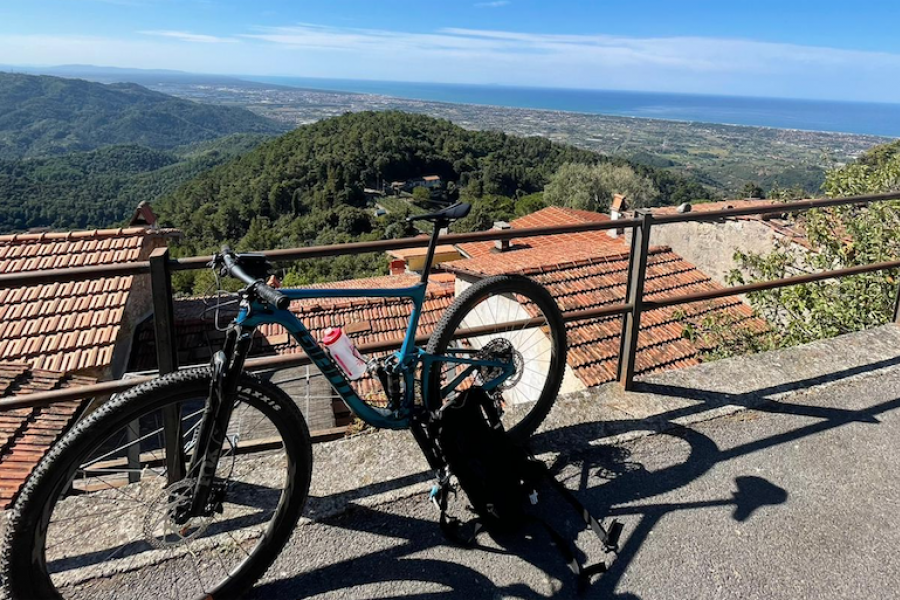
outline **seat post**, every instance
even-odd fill
[[[437,244],[441,229],[449,226],[449,220],[443,219],[439,219],[434,222],[434,227],[429,244],[423,269],[420,281],[422,283],[427,283],[432,266]]]

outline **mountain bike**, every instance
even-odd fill
[[[457,204],[437,212],[410,218],[430,221],[434,227],[420,280],[410,287],[391,289],[273,289],[264,282],[270,266],[263,255],[234,253],[225,248],[210,264],[218,273],[240,279],[239,308],[209,366],[182,370],[140,385],[106,402],[71,428],[43,459],[20,493],[9,519],[3,548],[2,571],[13,598],[236,598],[250,588],[275,560],[299,520],[308,495],[312,466],[311,436],[297,403],[273,383],[244,371],[255,329],[270,322],[283,326],[358,418],[377,428],[411,429],[440,482],[450,476],[428,432],[429,418],[463,389],[477,384],[490,394],[507,434],[525,440],[545,418],[559,391],[565,366],[566,341],[563,317],[549,292],[532,280],[518,276],[496,276],[473,283],[447,309],[423,350],[415,341],[440,230],[469,213],[468,204]],[[386,401],[379,404],[364,401],[332,357],[289,308],[292,300],[335,297],[406,298],[413,306],[400,350],[368,362],[368,370],[382,384]],[[384,460],[391,460],[391,448],[385,448]]]

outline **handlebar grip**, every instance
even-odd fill
[[[253,290],[257,297],[270,305],[283,310],[288,308],[290,304],[290,298],[267,285],[262,279],[255,278],[249,274],[238,264],[232,251],[228,246],[223,246],[221,255],[227,273],[248,285],[253,286]]]
[[[282,310],[287,309],[290,304],[290,298],[274,289],[269,286],[260,280],[256,286],[256,292],[260,298],[272,306]]]

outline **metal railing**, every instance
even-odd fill
[[[675,223],[722,220],[730,217],[794,213],[819,208],[853,205],[863,206],[871,203],[900,199],[900,192],[840,198],[830,198],[701,212],[655,215],[649,210],[638,210],[635,218],[550,227],[498,230],[441,236],[438,243],[444,245],[628,228],[633,231],[629,259],[625,302],[591,309],[564,312],[564,321],[572,321],[623,315],[617,378],[625,390],[633,389],[638,341],[642,313],[648,310],[889,269],[900,268],[900,260],[883,262],[688,294],[676,294],[653,300],[644,300],[644,288],[652,227]],[[0,275],[0,289],[66,281],[77,281],[115,276],[149,274],[153,299],[157,357],[160,375],[178,370],[171,277],[173,272],[206,268],[210,256],[170,259],[167,248],[159,248],[145,261],[103,267],[81,267],[24,273]],[[428,237],[398,239],[268,251],[262,252],[271,260],[284,261],[378,252],[428,246]],[[48,405],[57,402],[103,396],[124,391],[153,377],[142,376],[65,389],[36,393],[0,400],[0,410]],[[301,354],[248,359],[248,370],[276,369],[310,364],[309,358]],[[495,333],[525,325],[532,319],[513,323],[487,325],[458,332],[458,337]],[[402,339],[359,345],[360,352],[375,353],[399,348]],[[420,336],[417,341],[424,344],[428,338]]]

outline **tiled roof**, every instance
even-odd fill
[[[587,246],[608,248],[613,251],[627,248],[621,238],[611,238],[605,230],[586,232],[510,239],[510,249],[503,252],[515,252],[527,249],[551,246],[567,242],[575,242]],[[594,212],[551,206],[513,220],[509,223],[513,229],[544,227],[608,221],[609,216]],[[459,244],[458,247],[463,254],[469,257],[500,254],[495,249],[495,243],[490,241]]]
[[[333,299],[312,299],[293,302],[291,308],[304,322],[315,338],[319,340],[326,328],[339,325],[345,328],[356,344],[374,343],[404,337],[411,309],[411,301],[395,298],[337,298]],[[437,273],[431,276],[425,301],[419,323],[418,335],[427,335],[431,333],[444,311],[453,300],[455,276]],[[310,287],[346,289],[355,288],[365,289],[409,287],[420,281],[417,275],[402,275],[350,280],[327,284],[319,284]],[[266,337],[280,341],[284,338],[272,337],[286,333],[275,326],[270,325],[260,328]],[[291,345],[291,352],[301,352],[299,347]]]
[[[485,254],[471,258],[455,261],[442,265],[447,271],[468,273],[480,277],[535,270],[555,269],[570,264],[603,256],[620,254],[628,249],[623,244],[610,248],[579,241],[565,241],[560,243],[491,254]],[[568,238],[567,234],[559,237]]]
[[[26,361],[34,368],[65,372],[108,366],[111,362],[114,348],[133,281],[131,276],[94,279],[89,281],[55,283],[0,290],[0,360]],[[151,248],[148,242],[175,235],[172,231],[136,227],[132,228],[55,233],[0,235],[0,273],[22,273],[51,269],[124,263],[146,258]]]
[[[8,508],[26,479],[49,448],[69,426],[81,405],[82,401],[67,401],[55,403],[46,407],[14,409],[0,412],[0,510]],[[26,363],[0,362],[0,397],[7,398],[13,396],[93,383],[92,379],[42,370],[32,370]]]
[[[551,246],[462,260],[445,265],[449,271],[481,277],[505,273],[516,273],[530,276],[548,289],[564,312],[619,304],[625,302],[628,262],[628,252],[606,254],[604,249],[568,242]],[[747,327],[754,331],[765,330],[765,323],[752,316],[752,311],[735,296],[722,299],[648,311],[643,314],[635,372],[641,374],[699,364],[703,348],[683,336],[685,323],[698,320],[713,312],[725,317],[736,327]],[[569,348],[567,362],[583,384],[589,387],[615,380],[621,329],[621,316],[566,323]],[[650,249],[645,286],[645,299],[654,299],[669,295],[689,293],[721,288],[707,276],[665,246]]]
[[[770,204],[769,201],[757,199],[736,199],[730,200],[711,202],[703,202],[691,204],[691,212],[700,213],[736,208],[745,208]],[[651,209],[654,214],[678,214],[678,207],[674,206],[666,206]],[[758,215],[750,215],[754,218],[758,218]]]
[[[149,229],[145,227],[133,227],[116,229],[5,235],[0,236],[0,269],[4,273],[24,272],[49,269],[119,263],[137,260],[144,238],[149,235],[168,235],[171,231]]]

